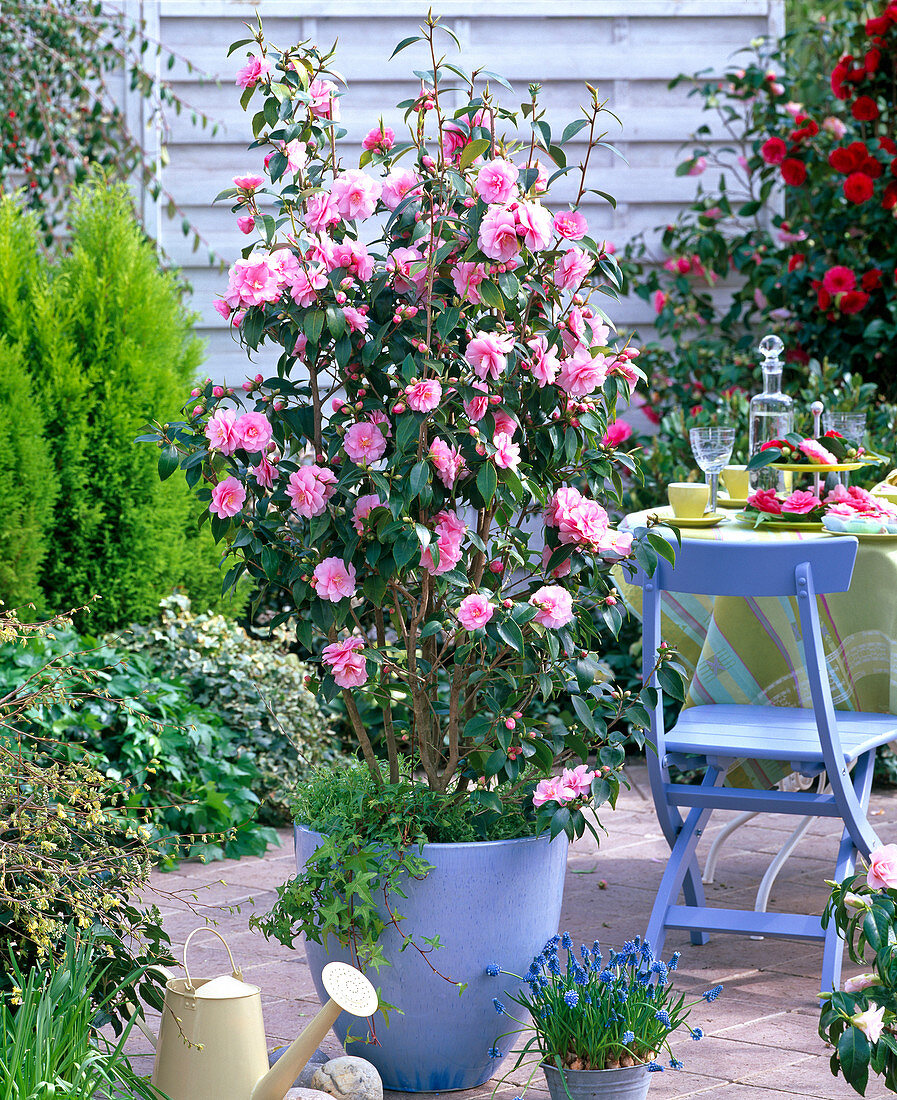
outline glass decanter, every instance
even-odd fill
[[[763,375],[763,391],[751,398],[749,414],[749,458],[758,452],[764,443],[784,437],[793,430],[794,415],[792,398],[781,391],[783,365],[780,355],[784,347],[780,338],[772,333],[762,338],[758,349],[763,357],[761,368]],[[783,473],[767,467],[750,473],[750,489],[769,488],[784,492],[785,482]]]

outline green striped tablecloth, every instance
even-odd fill
[[[685,706],[707,703],[743,703],[812,707],[800,644],[800,631],[795,599],[772,597],[750,599],[673,594],[664,595],[663,639],[677,648],[692,677]],[[897,540],[861,541],[849,592],[819,597],[819,613],[835,707],[841,709],[897,714]],[[715,528],[682,530],[682,537],[718,541],[773,541],[830,538],[822,533],[757,530],[730,519]],[[770,786],[784,776],[781,764],[744,761],[742,776],[729,775],[733,783],[747,777],[754,786]],[[646,525],[647,516],[668,511],[662,508],[630,514],[621,526],[631,529]],[[621,582],[620,589],[635,614],[641,611],[641,590]]]

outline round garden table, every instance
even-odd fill
[[[774,597],[744,598],[672,594],[664,598],[663,640],[675,646],[692,677],[685,706],[707,703],[739,703],[812,707],[800,644],[800,627],[794,599]],[[897,714],[897,539],[859,540],[858,556],[849,591],[819,597],[820,621],[835,706],[839,709]],[[717,527],[681,529],[681,537],[717,541],[755,541],[808,540],[834,537],[821,532],[757,530],[728,517]],[[759,787],[771,787],[783,777],[788,766],[763,761],[742,761],[740,779]],[[620,526],[630,530],[647,525],[649,515],[670,515],[665,507],[630,514]],[[623,582],[619,585],[628,605],[638,614],[641,608],[641,590]]]

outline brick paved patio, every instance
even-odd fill
[[[821,945],[717,935],[703,948],[691,948],[686,933],[670,935],[665,950],[683,950],[677,985],[695,995],[721,981],[726,991],[714,1004],[696,1007],[693,1022],[705,1028],[706,1038],[697,1044],[686,1035],[672,1042],[686,1069],[653,1076],[650,1095],[655,1100],[701,1096],[713,1100],[769,1100],[794,1096],[839,1100],[857,1095],[842,1080],[831,1077],[826,1050],[817,1033],[816,995],[822,955]],[[248,930],[248,917],[254,910],[264,911],[274,898],[274,888],[293,872],[291,834],[282,832],[283,846],[264,857],[207,865],[183,863],[175,874],[154,874],[153,883],[167,895],[190,897],[227,938],[246,979],[260,986],[271,1048],[295,1037],[318,1006],[302,948],[293,952]],[[667,852],[648,797],[645,769],[632,767],[633,790],[622,793],[617,810],[603,815],[607,832],[599,848],[586,837],[570,849],[562,923],[575,940],[617,945],[645,927]],[[768,861],[791,829],[790,819],[762,817],[738,831],[722,854],[714,884],[706,888],[711,904],[752,905],[756,886]],[[827,893],[823,880],[832,875],[837,823],[817,820],[773,888],[770,908],[820,911]],[[158,899],[178,957],[186,935],[202,921],[181,902],[166,896]],[[885,842],[897,842],[897,792],[873,793],[870,819]],[[197,973],[211,976],[227,969],[220,943],[211,936],[194,941]],[[149,1043],[137,1032],[130,1040],[136,1066],[146,1073],[151,1066]],[[497,1100],[509,1100],[519,1092],[519,1079],[513,1075],[497,1092]],[[548,1100],[541,1074],[527,1093],[534,1100]],[[492,1085],[458,1095],[460,1100],[487,1100]],[[726,819],[721,815],[702,840],[701,857]],[[893,1094],[870,1082],[866,1100],[880,1100]],[[332,1032],[323,1048],[334,1053],[341,1051]],[[240,907],[233,916],[214,907],[223,905]]]

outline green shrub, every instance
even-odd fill
[[[102,630],[152,616],[162,595],[181,585],[204,606],[220,606],[219,555],[208,532],[198,530],[195,504],[180,484],[158,482],[156,453],[133,442],[151,415],[175,416],[188,394],[201,359],[201,344],[192,331],[193,317],[184,306],[182,285],[173,273],[160,270],[156,252],[135,222],[127,189],[95,181],[77,190],[71,202],[71,248],[53,265],[39,253],[37,221],[12,196],[0,201],[0,334],[19,350],[31,375],[34,395],[45,417],[45,436],[60,488],[52,516],[53,553],[44,557],[39,576],[45,605],[52,609],[85,604],[98,593],[103,598],[94,611],[93,626]],[[20,492],[36,502],[48,500],[45,484],[32,464],[22,471]],[[25,546],[32,556],[19,567],[26,577],[39,568],[41,544]],[[0,419],[17,416],[23,401],[0,395]],[[32,416],[26,436],[39,440],[40,431]]]
[[[310,767],[336,760],[336,741],[305,682],[308,670],[289,649],[289,635],[285,629],[275,628],[272,639],[258,639],[219,614],[192,614],[190,601],[179,595],[163,600],[160,621],[145,627],[134,626],[132,633],[118,639],[119,644],[186,685],[195,704],[220,717],[233,732],[236,745],[251,751],[261,775],[259,785],[253,788],[263,801],[259,819],[284,823],[290,821],[289,805],[295,785]]]

